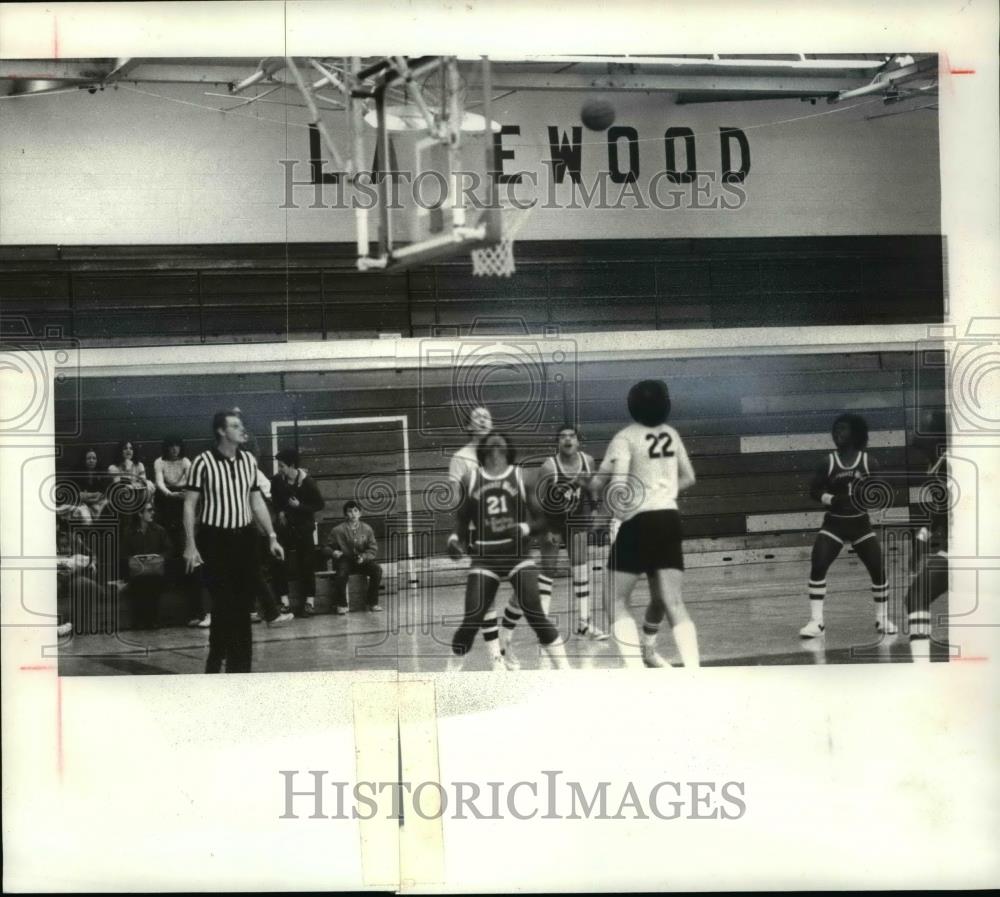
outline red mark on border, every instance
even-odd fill
[[[53,58],[59,58],[59,39],[57,18],[53,17]]]
[[[61,780],[63,770],[62,712],[62,691],[61,687],[62,681],[61,677],[56,675],[56,734],[57,768]],[[37,664],[33,665],[22,665],[18,668],[23,671],[52,671],[56,669],[55,665],[45,664]]]
[[[976,73],[974,69],[950,69],[949,73],[953,75],[972,75]]]
[[[967,657],[960,656],[952,659],[952,662],[984,662],[988,660],[988,658],[983,656],[979,656]]]

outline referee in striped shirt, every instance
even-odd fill
[[[220,673],[224,660],[227,673],[251,671],[252,635],[250,614],[255,595],[257,576],[254,566],[257,562],[255,519],[270,538],[270,552],[278,559],[285,558],[257,483],[257,465],[254,456],[241,447],[248,441],[245,428],[238,411],[221,411],[214,416],[212,426],[217,445],[195,457],[189,472],[184,506],[185,560],[188,573],[203,565],[203,579],[212,599],[212,618],[206,673]]]

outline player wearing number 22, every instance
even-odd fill
[[[496,617],[489,614],[501,582],[510,582],[517,595],[520,607],[556,669],[568,667],[564,645],[554,625],[543,610],[539,594],[536,565],[529,552],[530,520],[538,517],[530,509],[521,468],[515,465],[515,450],[503,434],[494,432],[481,438],[477,451],[478,464],[467,481],[465,497],[458,510],[456,528],[448,542],[448,553],[456,560],[467,552],[471,560],[465,596],[464,620],[452,640],[453,657],[448,669],[458,669],[481,627],[493,669],[506,670],[500,650]]]
[[[681,521],[677,503],[678,493],[694,484],[696,476],[679,433],[666,423],[671,408],[667,385],[661,380],[645,380],[634,385],[628,394],[628,409],[635,423],[620,430],[610,442],[597,475],[591,481],[592,495],[603,500],[620,525],[611,548],[610,562],[615,600],[613,632],[627,667],[632,665],[632,650],[640,645],[642,661],[647,667],[662,667],[667,664],[655,651],[657,632],[665,614],[668,618],[684,666],[698,666],[700,661],[696,629],[682,600],[683,551]],[[652,598],[646,610],[641,641],[627,605],[629,595],[642,574],[647,578]]]
[[[876,612],[876,629],[883,634],[893,635],[897,629],[888,616],[888,599],[889,587],[880,544],[873,530],[863,502],[863,482],[870,477],[874,464],[865,450],[868,443],[868,424],[857,414],[842,414],[834,421],[831,434],[836,450],[827,456],[816,471],[810,491],[812,497],[826,506],[827,510],[813,548],[808,588],[810,601],[811,620],[799,631],[802,638],[814,638],[823,634],[827,571],[845,544],[849,541],[870,575]]]

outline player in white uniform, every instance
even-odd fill
[[[642,661],[648,668],[667,665],[654,648],[660,621],[666,614],[685,667],[699,666],[700,660],[696,629],[682,600],[683,559],[681,522],[677,502],[679,492],[695,484],[695,473],[678,432],[666,424],[670,409],[669,391],[664,381],[648,380],[635,384],[628,394],[628,409],[635,422],[617,433],[610,443],[591,488],[595,498],[601,497],[620,525],[611,549],[610,565],[615,599],[613,631],[627,665],[632,665],[628,656],[631,646],[640,645]],[[651,593],[641,640],[626,603],[640,575],[646,575]]]
[[[455,452],[450,461],[449,468],[449,479],[455,487],[464,486],[472,472],[478,468],[477,450],[480,440],[491,432],[493,428],[492,416],[488,409],[482,406],[473,409],[470,413],[466,429],[470,436],[470,442]],[[459,497],[454,503],[456,509],[464,495],[459,491]]]

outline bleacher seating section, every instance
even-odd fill
[[[599,458],[612,434],[627,422],[625,398],[630,383],[645,376],[664,377],[671,386],[674,408],[671,421],[684,438],[700,480],[681,502],[691,548],[729,550],[805,543],[818,520],[818,508],[807,495],[811,472],[830,449],[829,428],[835,415],[847,409],[865,415],[872,430],[872,452],[884,470],[904,475],[893,480],[896,506],[908,506],[908,488],[919,484],[925,460],[910,450],[916,407],[944,405],[944,382],[928,388],[928,372],[920,372],[921,396],[915,396],[917,358],[910,352],[868,352],[629,361],[581,362],[560,384],[547,369],[538,415],[514,434],[523,459],[536,463],[553,450],[554,433],[564,420],[576,418],[583,432],[586,450]],[[435,511],[433,487],[443,479],[451,452],[466,441],[456,409],[451,371],[398,370],[175,377],[85,378],[80,385],[79,410],[74,382],[57,385],[57,416],[80,414],[82,433],[62,447],[62,466],[72,465],[82,445],[98,447],[104,465],[119,438],[130,438],[140,446],[149,469],[164,433],[177,431],[185,437],[190,456],[210,445],[209,423],[215,410],[238,405],[258,443],[263,468],[272,472],[272,422],[297,422],[279,429],[280,446],[298,443],[306,467],[328,501],[320,526],[321,538],[341,517],[342,502],[358,495],[380,539],[387,525],[401,529],[406,505],[402,424],[398,421],[316,425],[314,421],[407,416],[410,500],[416,530],[433,533],[429,550],[439,554],[452,524],[449,515]],[[532,388],[521,372],[488,379],[483,396],[498,421],[515,417]]]

